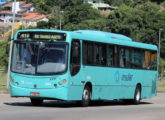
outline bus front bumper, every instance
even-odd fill
[[[24,88],[20,87],[10,84],[11,89],[10,90],[11,97],[27,97],[31,98],[34,97],[46,99],[53,99],[66,100],[68,99],[67,94],[67,88],[64,87],[51,89],[36,89]],[[37,97],[36,95],[34,96],[30,93],[37,93]]]

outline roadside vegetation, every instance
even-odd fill
[[[5,92],[9,92],[9,89],[6,88],[6,75],[8,75],[4,72],[0,72],[0,91]]]
[[[159,81],[158,86],[158,91],[165,91],[165,79],[162,79],[162,81]]]

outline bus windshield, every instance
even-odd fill
[[[66,69],[67,64],[66,66],[67,60],[66,62],[67,54],[67,44],[65,43],[46,43],[42,42],[38,43],[34,42],[16,42],[15,40],[14,46],[12,64],[12,71],[14,72],[26,74],[37,75],[41,75],[58,74],[63,73]]]

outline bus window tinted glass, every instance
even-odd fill
[[[118,46],[114,46],[114,65],[115,67],[119,67],[119,47]]]
[[[157,70],[157,53],[153,51],[151,55],[151,69],[156,70]]]
[[[120,67],[125,67],[125,49],[124,48],[120,48],[119,56],[120,62]]]
[[[125,50],[125,67],[130,68],[131,67],[131,63],[130,65],[131,62],[131,59],[130,54],[131,56],[130,50],[131,49],[127,48]]]
[[[70,65],[70,71],[71,75],[75,75],[79,72],[80,68],[80,58],[81,54],[80,49],[80,41],[78,40],[72,40],[71,46],[71,50]]]
[[[15,72],[27,74],[35,74],[35,68],[37,64],[37,59],[38,49],[38,45],[37,45],[33,43],[23,43],[15,42],[14,44],[14,48],[12,62],[12,71]]]
[[[107,66],[113,66],[114,62],[114,46],[112,45],[108,45],[107,48]]]
[[[145,57],[144,68],[147,69],[156,70],[157,68],[157,53],[153,51],[147,51],[149,50],[145,51]]]
[[[83,41],[83,64],[88,65],[93,65],[94,61],[93,60],[93,55],[94,57],[93,52],[93,42],[89,42]]]
[[[133,49],[131,53],[131,67],[134,68],[142,68],[143,67],[144,59],[144,55],[142,51],[143,50],[137,49]]]
[[[106,64],[106,46],[103,44],[101,44],[97,43],[99,44],[94,44],[94,65],[105,66]]]
[[[66,69],[66,54],[67,56],[66,47],[67,47],[66,44],[59,44],[55,43],[57,44],[49,43],[51,44],[47,43],[49,44],[45,44],[45,47],[39,49],[39,56],[37,69],[37,73],[40,74],[56,74],[64,72]]]

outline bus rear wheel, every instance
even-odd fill
[[[139,104],[141,99],[141,89],[140,85],[137,85],[136,90],[135,88],[135,93],[133,101],[134,104]]]
[[[32,105],[37,106],[39,106],[43,104],[43,99],[34,98],[30,98]]]
[[[134,97],[133,99],[123,99],[123,102],[127,104],[135,104],[136,105],[140,103],[141,97],[141,89],[140,85],[137,85],[135,90]]]
[[[91,92],[89,86],[86,86],[84,89],[82,96],[81,105],[83,107],[87,107],[89,105],[91,98]]]

